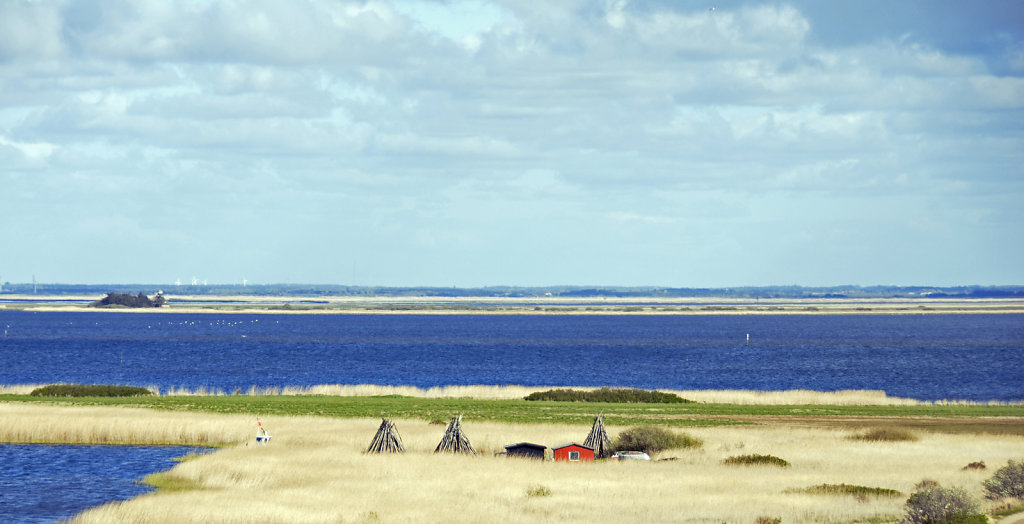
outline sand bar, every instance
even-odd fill
[[[227,296],[166,294],[167,305],[159,309],[92,308],[85,305],[101,296],[37,295],[0,295],[0,309],[15,310],[83,312],[112,311],[139,313],[259,313],[292,314],[456,314],[655,315],[766,315],[789,314],[919,314],[1024,313],[1024,299],[1008,298],[965,299],[961,298],[766,298],[757,299],[698,297],[447,297],[341,296],[321,297],[299,296]]]

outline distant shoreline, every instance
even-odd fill
[[[757,299],[718,297],[667,298],[663,297],[434,297],[351,296],[333,297],[285,296],[245,296],[179,295],[167,294],[168,305],[160,308],[91,308],[87,304],[102,297],[88,295],[0,295],[0,311],[18,310],[68,312],[183,313],[358,314],[421,314],[534,315],[719,315],[854,314],[1024,314],[1024,298],[767,298]]]

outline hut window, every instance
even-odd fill
[[[568,453],[568,457],[570,461],[578,461],[580,458],[580,452],[576,451],[571,451]]]

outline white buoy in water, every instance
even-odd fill
[[[748,332],[746,335],[746,343],[749,344],[750,339],[750,335]]]

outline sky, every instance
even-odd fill
[[[0,0],[0,281],[68,283],[298,283],[373,286],[534,286],[567,285],[702,287],[794,285],[1024,285],[1024,3],[1017,1],[702,1],[370,0],[366,1]]]

